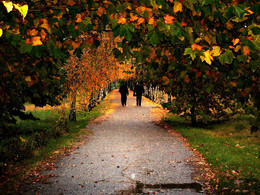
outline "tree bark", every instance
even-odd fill
[[[195,111],[195,107],[194,105],[191,109],[191,116],[192,126],[195,127],[197,126],[196,115]]]
[[[69,117],[69,120],[74,121],[76,121],[76,92],[73,92],[72,95],[71,105]]]

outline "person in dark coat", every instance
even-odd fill
[[[120,87],[119,91],[121,95],[121,100],[122,106],[126,106],[127,98],[127,96],[129,93],[126,83],[123,83]]]
[[[134,96],[136,96],[136,100],[137,106],[141,106],[142,95],[144,92],[144,87],[142,85],[138,84],[137,84],[134,89]]]

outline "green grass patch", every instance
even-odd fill
[[[170,123],[173,128],[184,136],[193,148],[198,150],[206,158],[208,163],[211,164],[215,171],[217,177],[211,181],[217,192],[225,193],[242,192],[246,193],[249,192],[259,192],[260,164],[260,145],[259,132],[252,134],[250,132],[249,116],[232,118],[232,120],[210,125],[206,128],[197,128],[191,127],[189,122],[179,116],[170,114],[165,120],[166,122]]]
[[[24,176],[30,173],[30,171],[36,167],[41,165],[41,162],[47,159],[56,152],[60,154],[64,153],[64,151],[72,146],[79,141],[79,138],[83,136],[87,136],[92,133],[85,128],[89,123],[89,122],[102,115],[110,108],[109,99],[105,98],[104,100],[88,113],[81,112],[77,112],[77,121],[60,120],[60,114],[55,110],[38,110],[30,111],[41,120],[31,121],[20,121],[13,127],[14,131],[12,137],[12,133],[7,137],[0,141],[0,149],[1,153],[0,170],[2,176],[0,178],[0,194],[5,193],[13,193],[15,189],[14,186],[19,183]],[[69,111],[66,111],[66,117],[68,120]]]

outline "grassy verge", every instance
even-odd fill
[[[24,175],[25,176],[32,173],[32,170],[35,170],[40,167],[44,167],[49,158],[61,156],[67,152],[75,143],[80,141],[80,138],[87,136],[92,133],[85,128],[89,123],[89,122],[107,112],[110,108],[109,99],[105,98],[102,102],[89,113],[77,112],[77,122],[70,121],[66,121],[65,125],[59,123],[60,114],[55,110],[40,110],[30,111],[41,120],[33,121],[19,121],[14,128],[16,130],[15,137],[9,137],[0,141],[1,151],[5,150],[4,154],[8,157],[13,155],[14,151],[20,156],[25,154],[29,150],[33,153],[22,158],[22,160],[6,162],[0,162],[2,167],[0,178],[0,194],[6,194],[13,193],[16,189],[14,188],[20,184],[18,183],[23,182]],[[13,143],[12,150],[8,148],[9,146],[5,146],[5,144],[10,145],[9,143]],[[66,126],[66,130],[62,130],[63,126]],[[26,147],[22,151],[20,147]],[[68,119],[68,110],[66,115]],[[41,142],[41,144],[37,144],[37,142]],[[18,149],[21,153],[17,152]]]
[[[226,194],[233,193],[259,193],[260,163],[259,153],[260,149],[259,142],[260,144],[259,132],[252,134],[250,132],[250,127],[247,116],[234,118],[230,121],[225,122],[218,124],[211,125],[206,128],[195,128],[190,126],[190,122],[185,121],[185,119],[178,116],[169,114],[169,115],[165,120],[165,122],[170,123],[173,128],[184,136],[193,148],[198,150],[213,168],[216,174],[216,178],[212,179],[211,183],[218,193],[222,193]]]

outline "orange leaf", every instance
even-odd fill
[[[249,50],[248,46],[244,46],[243,48],[243,52],[245,56],[250,54],[250,48]]]
[[[155,24],[155,22],[154,18],[150,18],[148,22],[148,24],[153,25]]]
[[[199,45],[195,44],[194,44],[192,45],[191,46],[192,50],[195,51],[193,50],[198,49],[200,51],[201,51],[203,47]]]
[[[120,18],[119,19],[117,23],[120,24],[125,24],[126,22],[126,18],[122,17]]]
[[[29,39],[31,38],[27,38],[26,41],[27,44],[32,44],[31,40]]]
[[[42,28],[41,32],[41,36],[42,40],[45,40],[47,34]]]
[[[248,96],[248,92],[242,91],[241,94],[243,97],[247,97]]]
[[[164,15],[165,24],[171,24],[175,21],[173,21],[175,18],[173,16],[167,15],[165,17]]]
[[[238,39],[233,39],[232,42],[233,42],[233,46],[234,46],[238,43],[239,43],[240,40]]]
[[[40,36],[36,36],[32,38],[32,44],[33,46],[42,45],[43,44],[40,39],[42,38]]]
[[[146,7],[142,6],[138,7],[137,6],[136,11],[140,14],[142,14],[146,9]]]
[[[144,18],[139,18],[137,22],[139,26],[141,24],[146,20]]]
[[[76,22],[78,23],[82,22],[81,14],[77,14],[76,17],[77,18]]]
[[[67,5],[72,6],[75,4],[74,0],[68,0],[67,3]]]
[[[136,20],[138,20],[138,16],[136,16],[131,13],[130,16],[130,21],[132,22]]]
[[[82,43],[78,42],[72,42],[72,45],[74,49],[77,49],[80,45]]]
[[[190,82],[190,79],[187,75],[184,80],[187,84],[188,83]]]
[[[103,7],[99,7],[96,13],[97,13],[97,15],[101,17],[105,12],[107,10]]]
[[[187,23],[183,21],[181,23],[182,28],[183,27],[187,26]]]

